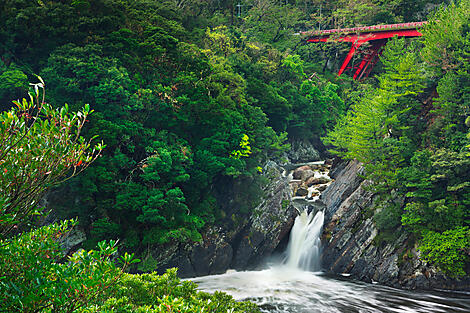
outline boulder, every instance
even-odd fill
[[[71,252],[82,243],[86,240],[86,235],[84,231],[82,229],[78,228],[73,228],[66,237],[61,240],[60,245],[63,250],[64,254],[68,254]]]
[[[308,189],[304,187],[299,187],[297,190],[295,195],[298,196],[303,196],[303,197],[308,195]]]
[[[371,216],[366,213],[377,209],[377,202],[374,194],[369,191],[370,182],[364,180],[361,174],[363,170],[361,165],[356,161],[337,163],[333,173],[335,179],[321,195],[321,200],[326,204],[325,221],[322,239],[323,243],[322,266],[326,271],[339,274],[349,273],[352,278],[368,282],[377,282],[388,286],[412,289],[421,288],[426,289],[430,288],[470,290],[470,277],[455,279],[447,277],[437,269],[422,260],[416,248],[412,248],[413,238],[399,225],[395,231],[396,238],[388,242],[377,242],[378,231]],[[403,199],[393,199],[401,204]]]
[[[331,179],[327,177],[323,177],[323,176],[321,177],[317,177],[319,178],[312,177],[306,180],[305,184],[309,187],[314,185],[325,184],[331,181]]]
[[[301,163],[320,160],[320,153],[312,143],[306,140],[294,140],[290,142],[292,148],[287,152],[287,156],[291,163]]]
[[[309,171],[307,172],[314,172],[310,169],[312,168],[308,165],[304,165],[294,170],[293,174],[293,178],[296,179],[302,179],[302,175],[303,176],[305,177],[306,175],[302,173]]]

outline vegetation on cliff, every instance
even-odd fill
[[[156,274],[134,275],[126,274],[125,270],[132,264],[140,262],[131,254],[117,255],[117,241],[99,242],[96,250],[79,251],[70,256],[65,255],[62,247],[63,241],[77,224],[77,220],[67,220],[39,228],[31,227],[35,219],[45,214],[37,205],[47,188],[73,176],[96,160],[103,148],[101,144],[91,147],[91,143],[79,135],[90,112],[88,106],[76,113],[69,113],[66,106],[55,110],[40,97],[43,83],[34,85],[34,95],[28,100],[14,102],[18,106],[0,115],[1,138],[0,145],[0,163],[3,175],[0,184],[0,231],[0,293],[2,297],[0,312],[219,312],[258,312],[257,306],[249,303],[236,302],[228,295],[221,293],[209,294],[197,292],[195,283],[180,281],[174,269],[161,276]]]
[[[376,222],[382,232],[394,232],[399,225],[404,225],[406,230],[415,233],[424,259],[432,262],[452,276],[463,276],[469,261],[470,241],[470,126],[469,122],[470,108],[469,99],[470,1],[463,0],[438,10],[424,30],[424,38],[406,46],[403,40],[395,40],[388,44],[382,59],[384,72],[377,76],[377,83],[365,87],[362,100],[356,102],[325,140],[336,147],[336,152],[344,157],[357,159],[364,163],[368,176],[375,184],[375,191],[384,197],[384,209],[376,215]],[[405,206],[395,199],[404,198]]]
[[[95,112],[83,130],[85,138],[99,137],[107,145],[102,155],[81,175],[70,180],[57,194],[49,197],[50,204],[61,218],[78,217],[89,238],[84,247],[93,248],[99,240],[120,238],[126,249],[145,254],[149,247],[176,241],[200,241],[202,229],[224,216],[211,190],[217,180],[245,178],[256,190],[259,168],[265,159],[285,150],[287,135],[308,138],[319,136],[344,109],[338,86],[319,77],[309,77],[319,58],[308,58],[313,49],[306,47],[293,51],[299,39],[292,32],[306,23],[307,11],[302,13],[302,6],[281,4],[270,1],[256,3],[240,17],[232,17],[231,1],[208,1],[201,4],[197,1],[140,1],[117,0],[81,1],[45,1],[7,0],[0,5],[0,57],[0,94],[3,108],[8,108],[9,99],[23,95],[34,73],[40,73],[47,85],[49,103],[56,107],[66,102],[73,111],[89,102]],[[272,21],[277,20],[282,26],[272,29]],[[254,207],[252,203],[241,203],[239,207]]]

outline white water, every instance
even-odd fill
[[[375,285],[341,279],[325,275],[320,272],[321,243],[320,238],[324,221],[324,215],[322,211],[309,213],[305,210],[297,216],[290,235],[286,258],[282,262],[263,270],[238,272],[230,269],[226,274],[201,277],[190,279],[199,285],[199,290],[208,292],[223,291],[231,295],[237,300],[250,300],[259,305],[262,312],[289,313],[334,312],[391,312],[470,312],[470,293],[451,293],[437,292],[427,293],[406,291]],[[308,199],[313,192],[318,186],[309,187]],[[317,194],[313,200],[319,199]],[[320,175],[328,175],[327,172]]]
[[[190,279],[199,285],[199,290],[208,292],[223,291],[231,295],[237,300],[250,300],[259,305],[262,312],[280,313],[343,312],[372,312],[376,313],[387,312],[421,312],[425,313],[438,312],[470,312],[470,293],[460,293],[431,292],[425,293],[400,290],[387,287],[345,280],[327,276],[320,272],[311,272],[320,270],[320,237],[324,216],[321,210],[314,215],[305,211],[296,218],[291,234],[287,252],[287,256],[284,262],[263,270],[238,272],[231,270],[224,274],[201,277]]]
[[[320,237],[324,221],[324,215],[323,211],[318,211],[315,216],[313,211],[309,213],[305,209],[300,215],[296,217],[294,225],[292,229],[288,246],[286,264],[290,269],[298,269],[310,271],[318,271],[321,269],[320,262],[321,244]]]

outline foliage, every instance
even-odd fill
[[[333,131],[326,137],[325,142],[332,144],[336,153],[348,158],[355,158],[364,163],[368,178],[374,182],[374,190],[383,196],[382,210],[376,213],[374,220],[382,233],[389,232],[401,224],[409,231],[414,232],[417,236],[424,259],[436,265],[451,276],[463,276],[468,263],[470,210],[470,183],[468,174],[470,169],[468,126],[465,122],[470,113],[468,95],[470,42],[468,37],[469,13],[469,0],[462,0],[439,10],[424,31],[425,35],[417,47],[422,47],[419,54],[415,43],[406,47],[402,40],[395,40],[388,44],[382,59],[384,73],[377,77],[378,85],[367,88],[362,99],[353,104],[344,119],[340,120]],[[404,199],[404,206],[398,206],[390,201],[391,197]]]
[[[251,148],[249,144],[249,137],[245,134],[244,134],[241,140],[239,145],[240,149],[238,150],[232,151],[231,156],[232,157],[236,159],[238,159],[241,157],[249,157],[249,156],[251,153]]]
[[[117,241],[99,242],[96,250],[80,250],[67,257],[62,248],[73,227],[77,225],[77,220],[67,220],[14,235],[8,234],[12,227],[6,223],[5,238],[0,239],[0,293],[2,297],[0,312],[119,312],[161,312],[176,309],[197,312],[207,309],[214,312],[258,312],[257,306],[250,303],[237,303],[230,296],[220,293],[213,295],[196,292],[196,285],[188,282],[180,282],[174,270],[161,277],[154,273],[146,276],[129,275],[124,273],[131,264],[139,262],[133,254],[123,253],[117,256]],[[3,190],[7,192],[12,185],[15,193],[8,193],[2,198],[0,220],[16,225],[22,225],[30,214],[43,215],[37,203],[47,188],[57,183],[70,169],[74,170],[71,176],[78,173],[77,167],[84,163],[93,162],[103,146],[99,145],[95,150],[87,153],[90,143],[78,136],[90,111],[87,105],[84,112],[69,113],[66,106],[56,110],[39,99],[39,88],[44,88],[42,83],[34,86],[36,99],[15,103],[18,107],[2,114],[1,119],[4,130],[2,141],[1,160],[4,167],[2,185]],[[120,227],[115,223],[110,223],[104,218],[94,222],[95,237],[117,232]],[[170,199],[181,197],[181,191],[170,190],[167,194]],[[22,204],[23,211],[11,212],[12,203]],[[156,179],[157,172],[153,172],[147,179]],[[18,195],[22,196],[21,201],[13,202]],[[18,179],[25,175],[25,183]],[[35,186],[38,181],[43,185]],[[23,210],[29,210],[27,215]]]
[[[64,221],[59,224],[55,224],[37,229],[8,240],[0,241],[0,258],[2,266],[0,268],[0,291],[4,297],[0,306],[0,310],[6,312],[72,312],[84,307],[97,300],[102,293],[118,282],[122,273],[109,259],[117,250],[115,242],[106,243],[101,241],[96,251],[80,251],[67,258],[67,263],[56,262],[64,257],[60,248],[60,240],[64,239],[70,230],[70,226],[77,225],[76,221]],[[136,261],[125,255],[124,268]]]
[[[379,77],[378,88],[367,87],[364,93],[348,80],[326,79],[335,75],[335,64],[344,52],[339,45],[304,45],[294,33],[305,30],[409,21],[413,21],[426,14],[429,4],[443,1],[376,0],[356,1],[276,1],[272,0],[242,1],[238,11],[233,0],[180,0],[148,1],[144,0],[50,1],[4,0],[0,6],[0,100],[24,96],[27,82],[34,73],[40,73],[48,83],[48,98],[52,109],[67,102],[72,112],[91,102],[96,111],[82,130],[86,144],[97,134],[108,146],[101,156],[81,175],[60,186],[50,198],[50,204],[61,218],[77,217],[89,236],[85,246],[91,248],[104,239],[122,239],[123,247],[144,255],[150,246],[174,242],[201,241],[203,228],[226,216],[217,193],[219,181],[231,186],[244,183],[248,192],[237,214],[244,219],[261,191],[259,169],[268,157],[280,156],[289,146],[287,141],[297,138],[314,139],[324,135],[340,120],[339,126],[328,138],[344,156],[362,158],[378,183],[376,189],[384,194],[392,188],[399,188],[398,170],[410,165],[415,151],[424,150],[423,141],[438,146],[442,137],[446,137],[446,148],[456,152],[467,142],[467,129],[455,121],[456,115],[468,115],[468,105],[461,105],[467,91],[468,71],[465,59],[467,44],[437,34],[436,39],[454,52],[451,69],[443,79],[436,79],[442,100],[432,108],[437,117],[426,133],[419,117],[422,92],[434,74],[424,71],[421,64],[439,56],[425,41],[422,56],[416,52],[421,46],[406,47],[399,39],[388,46],[383,63],[386,73]],[[363,99],[354,104],[346,117],[340,117],[356,98]],[[71,162],[80,170],[87,166],[84,161]],[[458,31],[463,32],[465,23],[455,21]],[[428,29],[440,29],[437,22]]]
[[[111,297],[97,305],[92,305],[85,309],[80,311],[85,313],[100,312],[213,312],[259,312],[259,310],[254,304],[247,302],[237,302],[229,295],[219,292],[212,294],[198,292],[196,284],[189,281],[181,281],[177,276],[176,269],[169,269],[164,275],[156,275],[155,273],[136,275],[124,274],[119,283],[113,292]]]
[[[5,241],[0,241],[0,291],[4,296],[0,308],[1,312],[156,312],[166,312],[178,309],[185,312],[200,312],[204,310],[212,312],[259,312],[255,305],[247,302],[235,302],[231,296],[218,292],[213,295],[196,291],[197,285],[188,281],[181,282],[176,273],[176,269],[169,270],[166,274],[160,276],[155,273],[140,275],[134,275],[123,273],[128,266],[140,261],[127,254],[119,258],[123,268],[116,267],[115,262],[110,260],[117,254],[116,242],[100,242],[97,250],[85,251],[81,250],[66,258],[66,262],[57,262],[65,257],[60,247],[62,241],[66,238],[72,227],[76,225],[76,221],[63,221],[63,222],[40,228]]]
[[[34,85],[34,96],[30,94],[30,100],[14,101],[16,107],[0,114],[0,170],[2,174],[0,178],[0,201],[2,218],[0,222],[0,237],[5,238],[13,231],[29,222],[32,216],[39,213],[38,204],[46,189],[58,183],[71,170],[67,178],[74,176],[85,169],[91,162],[95,160],[103,148],[102,143],[91,148],[91,140],[86,140],[80,136],[84,123],[91,112],[88,105],[83,110],[76,113],[69,113],[67,105],[58,110],[44,102],[44,91],[41,97],[40,92],[44,87],[43,82]]]
[[[452,277],[464,276],[466,274],[464,270],[467,260],[468,248],[470,245],[470,231],[468,227],[456,227],[458,228],[448,230],[442,233],[430,231],[424,233],[420,249],[424,254],[426,260],[437,264]]]
[[[37,2],[11,0],[0,6],[1,38],[5,44],[0,47],[0,55],[5,64],[0,69],[0,90],[21,92],[24,77],[38,71],[48,83],[48,99],[55,106],[68,102],[72,111],[90,102],[96,110],[83,132],[90,139],[99,134],[108,147],[101,157],[81,175],[61,187],[68,197],[50,202],[62,218],[78,217],[90,236],[86,243],[89,248],[102,239],[121,238],[144,254],[145,246],[163,244],[173,241],[200,241],[202,229],[222,215],[212,187],[219,180],[240,180],[258,187],[258,168],[270,155],[278,155],[287,149],[287,136],[312,138],[319,135],[343,109],[344,104],[339,95],[340,87],[322,80],[317,82],[309,79],[313,62],[287,50],[295,46],[297,39],[289,34],[303,23],[302,8],[272,2],[251,6],[247,19],[228,22],[230,2],[160,1],[100,0],[91,6],[89,1]],[[202,10],[195,17],[191,9]],[[209,13],[214,8],[220,15]]]

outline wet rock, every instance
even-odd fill
[[[368,282],[372,281],[391,286],[413,289],[419,288],[424,289],[433,288],[470,290],[470,278],[454,279],[445,276],[435,268],[421,260],[419,252],[416,248],[410,248],[410,242],[413,242],[409,234],[400,227],[396,229],[397,238],[390,242],[380,242],[375,239],[378,233],[372,218],[366,213],[374,210],[376,203],[374,195],[365,188],[371,183],[361,178],[362,168],[359,162],[352,161],[341,164],[336,164],[332,171],[335,180],[322,192],[321,199],[325,204],[326,208],[324,232],[322,237],[323,243],[322,266],[328,271],[341,274],[348,273],[354,278]],[[394,199],[398,203],[402,203],[402,199]]]
[[[320,192],[324,191],[328,186],[329,185],[323,185],[318,187],[317,186],[317,190]]]
[[[296,196],[300,196],[304,197],[308,195],[308,189],[304,187],[299,187],[296,192],[295,194]]]
[[[315,175],[315,172],[311,170],[306,170],[301,173],[300,179],[303,181],[305,181],[311,178]]]
[[[182,278],[224,273],[227,269],[232,268],[239,270],[253,269],[274,251],[279,244],[289,233],[296,215],[296,211],[291,201],[291,188],[296,187],[296,183],[289,184],[287,178],[283,176],[283,170],[276,162],[268,161],[263,169],[263,174],[268,181],[263,187],[264,198],[243,217],[236,202],[232,200],[234,196],[227,192],[221,193],[220,201],[224,201],[224,211],[228,216],[218,225],[207,228],[203,234],[203,242],[188,244],[168,244],[163,247],[156,247],[152,253],[158,264],[158,272],[164,272],[167,268],[179,267],[179,274]]]
[[[311,164],[309,165],[310,169],[311,169],[315,171],[320,171],[321,169],[322,171],[323,165],[319,164]]]
[[[314,185],[325,184],[331,181],[331,179],[327,177],[323,176],[321,177],[316,178],[314,177],[310,177],[310,178],[306,180],[305,184],[309,187]]]
[[[241,232],[240,239],[236,247],[231,267],[238,270],[249,269],[253,269],[264,259],[271,254],[282,240],[287,236],[296,216],[296,211],[291,201],[291,194],[288,181],[279,173],[278,178],[271,181],[266,190],[267,197],[259,206],[255,208],[249,219],[249,223],[245,229]]]

